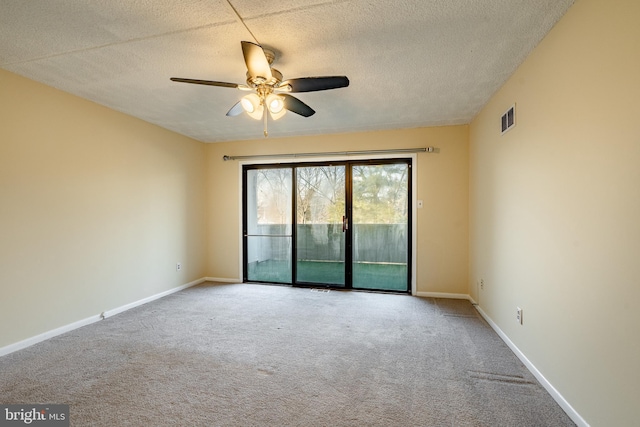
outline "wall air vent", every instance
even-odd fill
[[[501,120],[501,133],[503,134],[515,126],[515,103],[502,115]]]

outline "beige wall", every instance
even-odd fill
[[[418,153],[417,199],[424,200],[424,208],[417,210],[417,266],[416,283],[418,292],[431,292],[468,294],[468,126],[452,126],[450,127],[429,128],[277,139],[261,139],[207,145],[210,190],[212,194],[208,235],[209,249],[208,270],[213,277],[238,279],[242,260],[240,256],[240,224],[241,220],[239,162],[222,160],[223,155],[249,155],[369,150],[434,146],[440,149],[439,153]]]
[[[564,17],[470,125],[470,290],[482,308],[587,422],[594,426],[632,426],[640,420],[640,322],[635,303],[640,300],[640,39],[640,2],[633,0],[578,0]],[[516,102],[517,127],[500,137],[500,115]],[[524,309],[524,326],[518,325],[515,319],[516,305]],[[484,278],[484,290],[478,290],[477,281]]]
[[[164,291],[205,276],[205,190],[205,145],[119,113],[7,72],[0,69],[0,291],[0,348]],[[176,264],[183,262],[183,270],[176,273]]]

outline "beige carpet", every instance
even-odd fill
[[[72,426],[520,426],[569,426],[574,424],[467,301],[426,299],[402,295],[332,291],[327,294],[306,289],[249,284],[219,285],[208,283],[186,290],[0,358],[0,403],[69,403]]]

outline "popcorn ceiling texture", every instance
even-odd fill
[[[231,0],[232,4],[258,41],[278,53],[274,66],[288,78],[329,75],[348,75],[352,85],[346,89],[300,94],[299,98],[316,110],[315,116],[306,119],[291,113],[269,127],[271,137],[468,123],[572,4],[574,0],[407,0],[385,1],[357,0],[285,0],[281,1]],[[169,76],[244,83],[246,70],[239,41],[255,41],[224,0],[102,0],[89,2],[36,0],[24,1],[11,0],[0,3],[0,67],[204,142],[260,138],[263,124],[244,115],[231,118],[224,115],[243,94],[233,89],[170,83]]]

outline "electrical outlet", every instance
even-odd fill
[[[176,271],[180,271],[181,269],[181,263],[177,263],[176,266]]]
[[[480,279],[480,289],[483,290],[484,290],[484,279]]]
[[[523,313],[521,308],[519,307],[517,307],[516,320],[517,318],[518,323],[522,325],[523,323]]]

